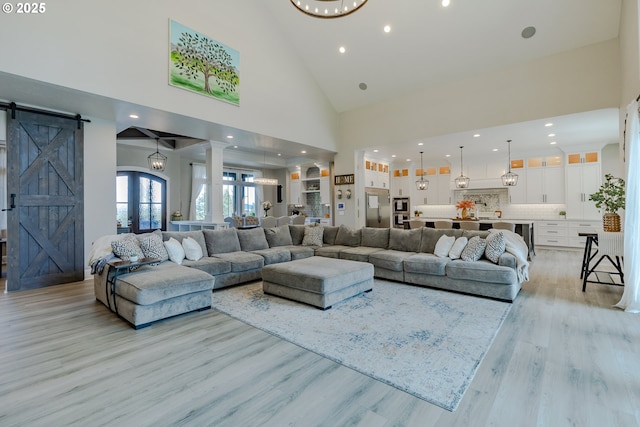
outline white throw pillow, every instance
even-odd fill
[[[452,247],[448,254],[449,258],[453,260],[455,259],[459,259],[462,253],[468,242],[468,238],[463,236],[462,237],[458,237]]]
[[[181,243],[172,237],[167,241],[163,242],[166,248],[169,256],[169,259],[177,264],[181,264],[185,257],[185,252]]]
[[[456,238],[453,236],[442,235],[437,242],[434,250],[434,254],[439,257],[448,257],[449,253],[455,242]]]
[[[193,261],[197,261],[203,257],[203,252],[201,247],[199,243],[194,239],[190,237],[187,237],[182,240],[182,244],[184,251],[186,259]]]

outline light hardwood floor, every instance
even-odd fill
[[[582,294],[579,273],[581,252],[540,250],[531,267],[531,281],[526,283],[456,412],[449,412],[214,311],[194,313],[163,321],[136,332],[94,300],[91,281],[23,292],[0,295],[0,426],[176,426],[486,426],[640,426],[640,317],[612,308],[622,294],[622,288],[592,285]]]

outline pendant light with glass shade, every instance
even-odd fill
[[[463,163],[462,150],[465,146],[460,146],[461,154],[461,173],[459,177],[455,178],[454,182],[457,188],[466,188],[469,186],[470,178],[465,176],[463,173]]]
[[[421,173],[420,175],[420,179],[415,182],[417,190],[427,190],[429,185],[429,181],[424,179],[424,171],[422,159],[423,153],[421,150],[420,155],[421,160],[420,165],[420,169]]]
[[[516,186],[518,181],[518,175],[512,172],[511,171],[510,145],[511,141],[512,140],[507,140],[508,146],[508,172],[507,172],[501,176],[503,186]]]

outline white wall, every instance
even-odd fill
[[[116,174],[116,138],[115,123],[92,117],[85,117],[92,122],[84,124],[84,228],[85,240],[84,245],[86,266],[92,242],[101,235],[116,234],[115,178]]]
[[[0,29],[0,38],[14,41],[3,45],[0,71],[162,110],[336,151],[337,116],[311,76],[290,49],[290,45],[273,27],[273,23],[261,1],[218,1],[192,0],[187,3],[167,0],[113,0],[104,2],[68,0],[51,4],[45,14],[29,16],[3,14]],[[168,85],[169,17],[240,52],[240,107],[235,106]]]

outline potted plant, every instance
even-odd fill
[[[604,231],[617,232],[621,231],[620,218],[617,211],[625,208],[625,181],[621,178],[617,178],[610,174],[605,174],[605,181],[596,193],[590,194],[589,200],[595,202],[595,207],[604,211],[603,218],[603,223]]]
[[[415,210],[414,213],[415,216],[418,217],[423,213],[423,212],[419,210]]]
[[[467,219],[467,218],[469,214],[468,210],[473,209],[475,206],[475,202],[472,200],[460,200],[456,205],[456,209],[461,209],[460,216],[461,219]]]
[[[566,212],[565,210],[561,210],[560,212],[559,210],[559,215],[565,217],[566,217]]]

